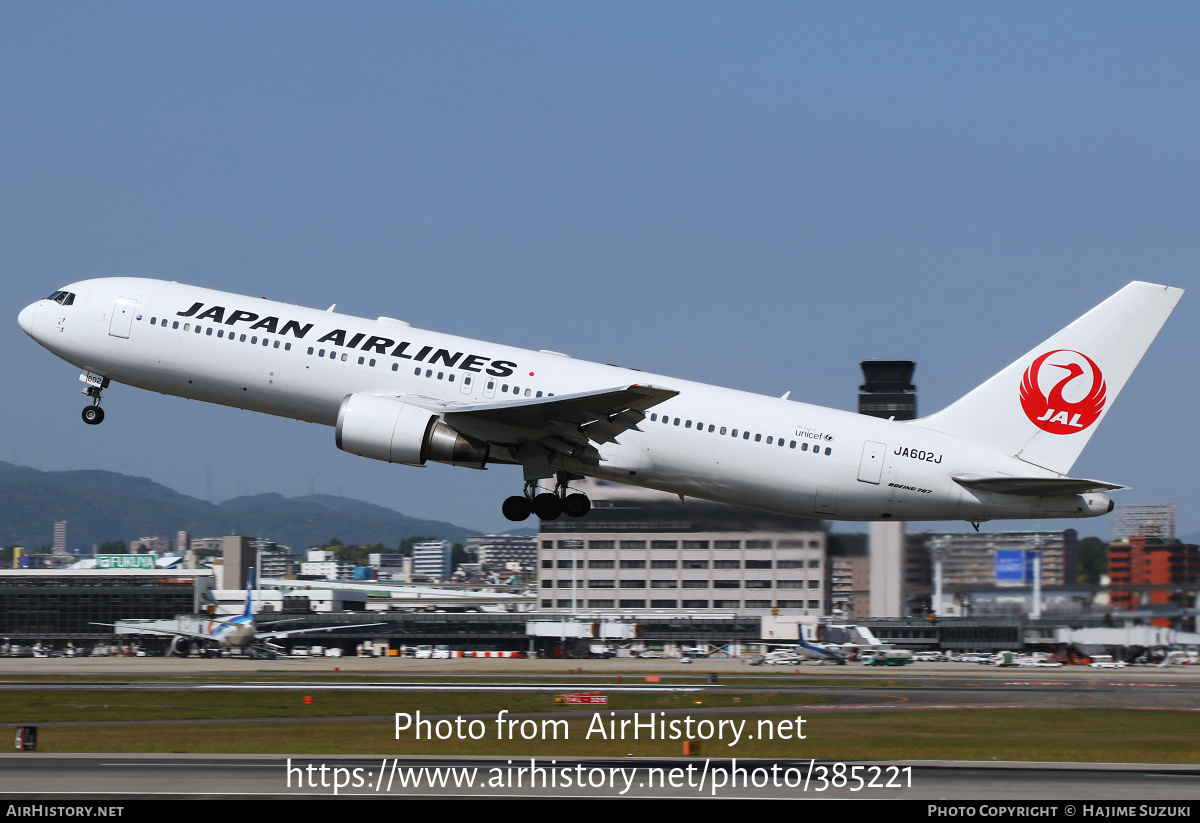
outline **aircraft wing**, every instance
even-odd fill
[[[342,629],[366,627],[384,625],[381,621],[367,624],[358,624],[336,625],[279,631],[263,632],[256,633],[255,639],[260,641],[265,640],[269,640],[292,635],[317,632],[331,632]]]
[[[645,384],[634,385],[551,397],[520,399],[486,403],[451,403],[439,406],[436,410],[445,415],[446,422],[455,428],[488,441],[517,443],[536,440],[550,450],[572,455],[597,464],[601,457],[594,445],[614,442],[621,432],[639,430],[638,425],[646,416],[646,410],[677,395],[677,390]]]
[[[217,641],[211,634],[178,630],[151,628],[145,628],[138,626],[138,633],[153,634],[161,634],[171,636],[177,636],[195,640],[210,641]],[[117,624],[91,622],[90,625],[104,626],[115,628],[135,628],[130,626],[120,626]],[[223,621],[213,621],[216,622],[225,622]]]
[[[1116,490],[1128,488],[1122,485],[1087,479],[1035,477],[1031,478],[1001,477],[984,478],[961,475],[951,475],[954,481],[967,488],[979,491],[1004,494],[1041,496],[1050,495],[1072,495]]]

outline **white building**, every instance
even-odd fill
[[[418,577],[422,576],[435,580],[446,580],[452,575],[452,544],[444,539],[439,541],[430,541],[414,544],[412,557],[413,565],[413,575]]]
[[[539,555],[539,604],[544,609],[571,608],[574,590],[577,609],[699,609],[764,614],[780,608],[813,615],[827,614],[826,530],[822,521],[781,516],[696,500],[680,501],[676,496],[596,481],[583,482],[594,508],[585,518],[542,521]]]
[[[532,575],[537,567],[538,553],[538,539],[532,535],[486,535],[467,538],[466,550],[476,554],[481,565],[492,569],[501,568],[511,571],[520,571]],[[514,569],[513,563],[518,564]]]

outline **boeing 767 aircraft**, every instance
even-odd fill
[[[789,515],[842,520],[970,520],[1091,517],[1112,510],[1106,493],[1121,485],[1066,476],[1183,292],[1179,289],[1135,281],[941,412],[920,420],[898,422],[575,359],[552,351],[530,351],[422,330],[390,317],[367,319],[169,282],[130,278],[103,278],[69,284],[20,311],[19,324],[40,345],[79,368],[90,403],[81,414],[88,425],[103,422],[102,393],[114,383],[332,426],[337,447],[357,455],[417,467],[433,461],[477,469],[493,464],[521,465],[525,492],[505,499],[502,512],[511,520],[585,516],[592,505],[571,483],[590,476]]]

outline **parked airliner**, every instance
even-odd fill
[[[364,624],[336,625],[279,631],[262,631],[257,627],[253,612],[254,572],[251,568],[248,583],[245,606],[242,614],[224,619],[213,617],[203,631],[190,631],[137,627],[137,632],[147,634],[165,634],[173,637],[168,652],[168,656],[187,656],[192,644],[215,648],[255,648],[273,653],[283,649],[274,640],[297,634],[305,634],[384,625],[380,622]],[[117,624],[95,623],[93,625],[117,627]],[[273,621],[271,625],[294,621]]]
[[[591,502],[570,483],[590,476],[789,515],[842,520],[969,520],[1090,517],[1110,512],[1112,483],[1066,476],[1183,292],[1178,288],[1133,282],[944,410],[916,421],[892,421],[579,360],[551,351],[530,351],[418,329],[392,317],[366,319],[170,282],[108,277],[69,284],[20,311],[19,324],[39,344],[80,369],[90,400],[82,419],[93,426],[103,421],[102,394],[113,383],[333,426],[337,447],[356,455],[419,467],[433,461],[478,469],[495,464],[521,465],[525,491],[504,501],[503,512],[510,520],[585,516]]]

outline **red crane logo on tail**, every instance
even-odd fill
[[[1101,371],[1091,359],[1081,353],[1071,350],[1053,350],[1038,357],[1024,373],[1020,391],[1021,405],[1029,420],[1041,429],[1052,434],[1069,434],[1085,430],[1095,422],[1103,411],[1106,399],[1106,386]],[[1061,375],[1052,369],[1061,369],[1067,373]],[[1048,392],[1043,391],[1043,382],[1050,387]],[[1047,373],[1042,375],[1044,365]]]

